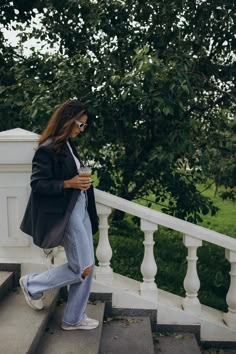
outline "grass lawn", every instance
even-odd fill
[[[212,230],[225,234],[232,237],[236,238],[236,202],[228,200],[222,200],[219,195],[214,196],[214,190],[213,186],[203,192],[203,194],[213,200],[214,204],[220,209],[215,216],[208,215],[202,215],[203,222],[200,225]],[[148,201],[143,199],[140,199],[135,201],[145,206],[148,206]],[[162,207],[152,202],[151,208],[160,211]],[[150,195],[146,197],[149,200],[154,201],[154,195]],[[200,191],[205,189],[204,186],[199,186]]]
[[[214,198],[214,192],[213,187],[204,192],[204,195],[212,199],[216,206],[220,209],[216,215],[214,216],[209,215],[203,216],[203,221],[201,225],[210,229],[214,230],[232,237],[236,238],[236,202],[231,201],[227,200],[222,200],[217,194]]]

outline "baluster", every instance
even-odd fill
[[[225,255],[228,260],[231,264],[231,270],[229,273],[231,278],[230,281],[230,286],[226,297],[226,301],[228,305],[228,312],[224,314],[223,319],[229,328],[236,330],[236,252],[229,250],[225,249]]]
[[[201,305],[198,298],[198,291],[200,287],[200,282],[197,271],[197,248],[202,245],[202,240],[200,240],[188,235],[184,235],[183,240],[184,244],[188,249],[188,255],[186,258],[188,262],[187,268],[187,272],[184,281],[184,288],[186,291],[186,296],[182,303],[184,310],[190,311],[198,314],[201,310]]]
[[[112,250],[109,242],[108,233],[109,226],[108,223],[108,218],[112,210],[111,208],[97,202],[97,211],[99,218],[99,241],[98,246],[96,250],[96,256],[99,262],[99,267],[97,268],[95,278],[98,280],[111,284],[113,279],[113,271],[110,266],[110,262],[112,255]]]
[[[53,257],[54,255],[53,261],[53,265],[56,266],[63,265],[61,264],[67,263],[67,260],[65,252],[64,247],[60,246],[57,246],[57,247],[53,249]]]
[[[156,301],[158,296],[158,290],[157,286],[155,282],[155,276],[157,272],[157,266],[155,260],[153,251],[153,247],[155,243],[153,240],[153,233],[158,229],[158,225],[147,221],[141,218],[141,229],[145,235],[145,239],[143,243],[145,248],[144,257],[141,266],[141,272],[143,276],[143,282],[140,286],[140,291],[141,295],[152,300]]]

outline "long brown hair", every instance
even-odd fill
[[[54,149],[55,155],[59,155],[67,140],[70,136],[74,125],[75,120],[79,119],[82,115],[87,114],[87,109],[85,105],[76,99],[69,99],[60,105],[53,114],[49,121],[47,126],[43,132],[38,142],[39,146],[49,138],[52,138],[54,145]]]

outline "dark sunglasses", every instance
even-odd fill
[[[84,128],[85,129],[86,128],[88,124],[81,122],[76,120],[75,122],[79,127],[80,128]]]

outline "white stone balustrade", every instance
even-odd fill
[[[98,260],[99,267],[97,268],[95,278],[104,282],[111,284],[113,279],[113,271],[110,265],[110,261],[112,257],[112,250],[109,242],[108,233],[109,226],[108,222],[108,218],[111,213],[112,209],[111,208],[97,202],[97,211],[99,219],[99,241],[98,246],[96,250],[96,256]]]
[[[63,264],[67,262],[67,260],[65,252],[64,247],[60,246],[53,248],[53,256],[52,260],[53,266],[57,266]]]
[[[198,291],[200,287],[200,283],[197,271],[197,248],[202,245],[202,241],[188,235],[184,235],[183,238],[184,245],[188,248],[188,255],[186,258],[188,262],[187,267],[187,272],[184,281],[184,288],[186,292],[186,296],[183,300],[182,305],[185,310],[196,313],[200,313],[201,309],[201,305],[198,298]]]
[[[143,282],[140,286],[140,290],[141,296],[143,296],[152,300],[156,301],[158,296],[158,290],[157,286],[155,282],[155,276],[157,272],[157,267],[154,256],[153,248],[155,243],[153,240],[153,234],[158,228],[157,224],[152,223],[145,220],[141,218],[141,229],[144,233],[145,237],[144,243],[144,257],[141,266],[141,272],[143,276]]]
[[[230,286],[226,297],[226,301],[228,305],[228,312],[224,314],[223,319],[226,324],[231,328],[235,330],[236,330],[236,252],[231,251],[227,249],[225,251],[225,255],[228,260],[231,264],[231,268],[230,275],[231,279],[230,282]]]
[[[12,263],[29,264],[28,268],[30,272],[30,264],[42,264],[47,266],[50,257],[46,259],[44,252],[32,244],[32,238],[24,234],[19,228],[27,203],[30,191],[30,176],[32,168],[32,160],[39,136],[36,134],[19,128],[6,131],[0,133],[0,263]]]
[[[212,327],[209,326],[213,310],[209,311],[210,315],[201,329],[202,333],[207,333],[205,338],[224,338],[225,333],[229,334],[229,338],[235,338],[236,328],[236,240],[232,237],[216,232],[157,211],[99,190],[95,188],[95,195],[99,220],[99,241],[96,253],[99,264],[95,276],[103,290],[104,285],[108,284],[107,288],[116,294],[120,304],[121,293],[125,291],[124,300],[126,305],[132,307],[141,306],[144,302],[150,304],[150,300],[158,306],[158,315],[162,312],[164,323],[167,318],[170,323],[177,323],[178,319],[176,309],[179,311],[181,324],[184,317],[189,324],[189,318],[198,318],[201,322],[205,315],[206,308],[201,312],[201,305],[198,298],[198,293],[200,286],[200,282],[197,271],[197,248],[202,245],[202,240],[226,248],[226,257],[231,264],[230,279],[230,285],[226,299],[228,306],[228,312],[215,318]],[[38,138],[36,134],[18,128],[0,133],[0,263],[21,263],[22,273],[31,271],[29,267],[34,266],[34,272],[38,266],[50,267],[52,262],[56,266],[66,261],[63,247],[57,247],[47,258],[42,250],[33,245],[31,238],[20,231],[19,226],[28,198],[30,190],[29,186],[31,170],[31,163]],[[113,271],[110,265],[112,250],[109,242],[108,233],[109,228],[108,218],[113,208],[137,217],[141,219],[141,228],[145,235],[144,244],[144,258],[140,260],[143,279],[137,295],[137,287],[132,288],[133,280],[121,278],[116,289],[117,274],[113,281]],[[186,297],[181,301],[184,311],[176,308],[175,297],[173,297],[173,307],[168,308],[172,300],[168,299],[168,306],[162,305],[163,295],[160,289],[158,299],[158,289],[154,279],[157,272],[157,267],[154,256],[154,247],[153,234],[157,228],[157,224],[184,234],[183,241],[188,250],[188,266],[184,282]],[[211,337],[216,328],[215,323],[219,319],[220,324],[218,333]],[[165,314],[169,308],[168,318]],[[121,282],[125,286],[121,290]],[[227,326],[222,325],[223,319]],[[134,289],[134,298],[131,294]]]

